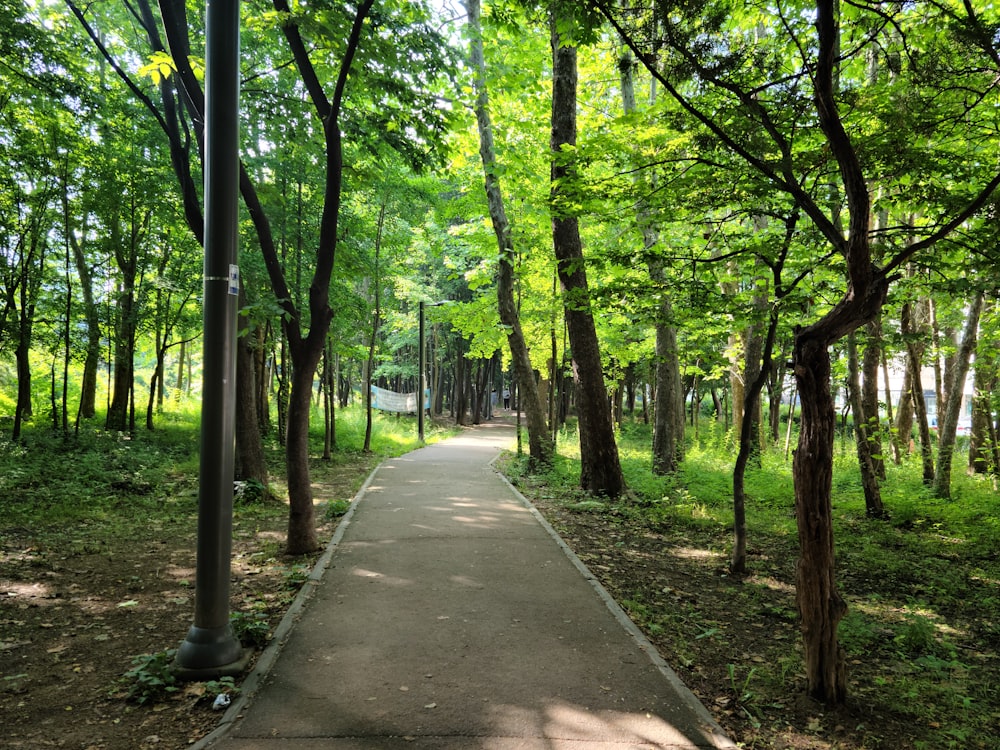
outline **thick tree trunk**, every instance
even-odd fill
[[[251,347],[251,335],[247,328],[248,320],[245,316],[238,316],[238,324],[240,331],[236,341],[235,436],[234,473],[236,479],[257,481],[264,488],[268,487],[269,476],[260,433],[260,421],[258,410],[255,358],[255,353]],[[246,304],[245,296],[241,287],[240,296],[241,307]]]
[[[813,698],[831,705],[843,703],[846,698],[847,683],[844,656],[838,642],[837,627],[847,608],[836,587],[834,541],[832,518],[832,475],[836,411],[830,389],[830,360],[827,340],[797,337],[795,349],[795,377],[801,400],[800,437],[793,461],[796,512],[800,549],[796,580],[797,603],[800,613],[808,691]]]
[[[614,498],[623,493],[625,486],[620,466],[609,400],[605,384],[596,329],[591,309],[587,278],[577,218],[565,205],[575,171],[572,159],[564,150],[564,146],[573,146],[576,142],[577,66],[576,48],[562,44],[558,32],[558,19],[554,16],[552,39],[553,59],[552,134],[551,138],[552,160],[552,231],[559,278],[563,293],[564,312],[572,351],[573,377],[576,390],[581,454],[581,486],[587,491]]]
[[[492,131],[480,19],[480,0],[465,0],[470,34],[470,54],[477,97],[475,106],[480,142],[480,153],[485,175],[485,188],[490,214],[500,253],[497,284],[498,312],[506,333],[518,390],[523,397],[519,399],[519,406],[525,413],[529,438],[529,457],[537,466],[551,463],[554,448],[545,419],[545,406],[538,389],[526,342],[522,330],[514,292],[514,270],[516,257],[496,169],[496,157]]]
[[[796,513],[800,548],[796,592],[800,613],[808,694],[830,706],[845,703],[847,692],[846,666],[836,630],[847,608],[836,587],[832,501],[832,481],[835,413],[830,384],[830,345],[875,318],[884,303],[889,283],[884,273],[873,267],[869,234],[870,200],[861,164],[839,116],[834,88],[839,46],[839,21],[834,0],[818,0],[816,23],[819,50],[814,80],[815,103],[819,120],[843,182],[850,221],[846,237],[827,218],[814,215],[845,260],[847,284],[843,298],[820,320],[796,332],[793,354],[794,372],[801,401],[800,437],[793,464]]]
[[[311,388],[319,357],[313,352],[306,350],[295,356],[296,361],[292,374],[288,408],[287,431],[285,445],[285,454],[289,500],[289,516],[286,551],[290,555],[302,555],[313,551],[319,546],[315,526],[315,514],[310,476],[309,423],[311,404]]]

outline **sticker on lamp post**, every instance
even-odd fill
[[[238,296],[239,292],[239,267],[235,264],[230,264],[229,268],[228,285],[228,293],[234,296]]]

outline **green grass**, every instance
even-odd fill
[[[955,454],[952,500],[937,499],[922,483],[919,456],[909,456],[899,467],[889,462],[881,493],[890,517],[885,520],[867,519],[854,445],[838,435],[832,495],[838,562],[838,584],[850,608],[840,627],[841,644],[856,676],[851,689],[856,700],[870,703],[872,713],[897,717],[921,736],[913,748],[980,747],[996,730],[1000,700],[1000,560],[996,553],[1000,539],[1000,498],[992,479],[965,475],[965,453]],[[668,530],[707,550],[728,554],[731,545],[733,460],[736,452],[732,437],[715,424],[701,424],[697,441],[689,437],[685,458],[676,477],[655,477],[650,471],[650,432],[645,425],[628,424],[618,434],[620,460],[631,494],[614,505],[603,502],[590,506],[578,488],[579,454],[572,426],[562,430],[555,467],[532,488],[575,510],[605,515],[610,523],[624,515],[651,530]],[[791,460],[785,458],[783,444],[762,454],[759,467],[750,466],[746,476],[749,545],[766,553],[750,562],[758,573],[794,582],[794,561],[798,553]],[[683,620],[709,622],[713,613],[682,613],[653,605],[657,595],[635,590],[622,604],[651,635],[670,633],[682,663],[695,663],[701,642],[684,633]],[[735,667],[741,694],[750,690],[750,667],[753,682],[787,692],[789,674],[799,670],[794,653],[785,658]],[[798,622],[794,606],[768,604],[749,581],[732,592],[732,606],[751,618],[755,613],[785,622]]]
[[[4,527],[22,527],[42,536],[49,529],[61,534],[66,527],[79,527],[81,539],[95,526],[148,527],[150,517],[166,524],[172,516],[196,513],[200,414],[196,402],[170,404],[171,410],[157,415],[153,432],[140,425],[134,436],[103,430],[103,414],[83,423],[77,435],[64,436],[54,433],[47,423],[28,423],[19,442],[0,436],[0,493],[3,497]],[[371,451],[375,457],[399,455],[419,447],[415,417],[398,417],[375,411]],[[357,406],[337,411],[337,447],[330,462],[332,466],[352,459],[363,447],[365,420],[363,408]],[[280,485],[283,472],[283,453],[273,434],[264,441],[272,475]],[[322,452],[322,415],[315,413],[311,421],[311,438],[314,456]],[[427,443],[444,438],[454,430],[438,427],[428,420],[425,427]],[[251,504],[238,507],[238,512],[253,513]]]

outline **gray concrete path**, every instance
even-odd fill
[[[475,749],[734,748],[708,714],[531,506],[491,468],[491,462],[515,437],[510,425],[490,424],[382,464],[371,476],[306,588],[311,592],[296,604],[245,686],[245,694],[228,711],[219,729],[200,744],[217,750],[295,750],[393,748]]]

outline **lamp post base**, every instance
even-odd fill
[[[243,648],[234,636],[231,627],[227,626],[220,628],[201,628],[193,625],[178,650],[174,663],[174,674],[178,679],[186,681],[201,681],[215,679],[225,676],[236,676],[245,671],[253,652]]]

